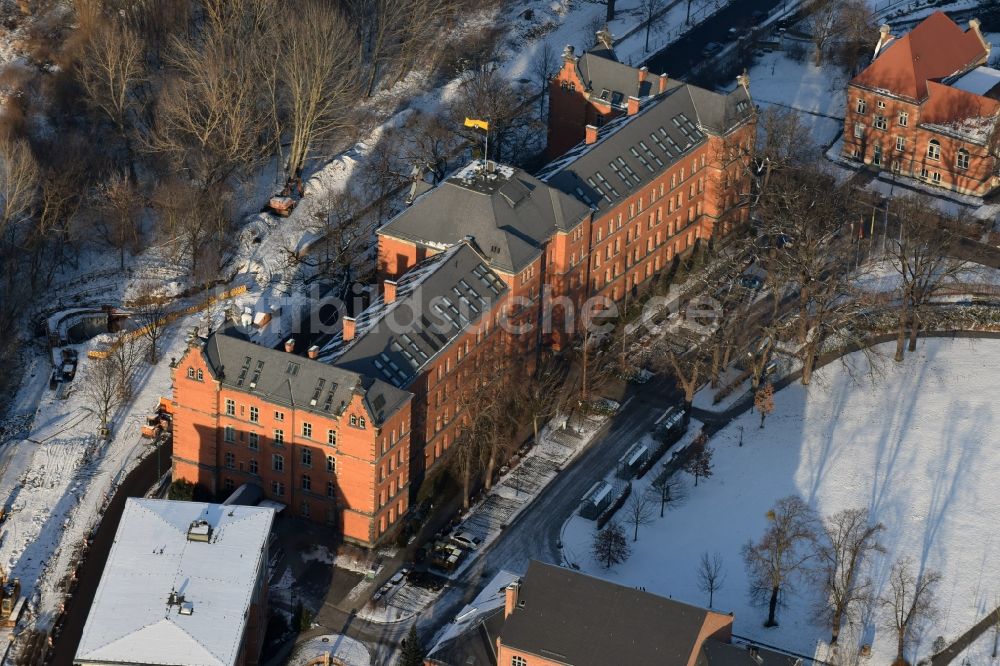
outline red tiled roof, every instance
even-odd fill
[[[921,109],[920,118],[921,123],[946,124],[972,118],[986,118],[994,116],[1000,111],[1000,103],[992,99],[931,81],[927,83],[929,97]]]
[[[974,30],[964,31],[942,12],[937,11],[924,20],[906,35],[892,41],[883,49],[874,62],[853,79],[852,83],[871,88],[885,89],[895,94],[920,101],[927,96],[927,80],[938,80],[966,70],[978,64],[986,58],[987,51]]]

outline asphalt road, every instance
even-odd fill
[[[654,73],[668,73],[671,77],[684,80],[687,73],[704,60],[703,50],[711,41],[724,45],[734,40],[728,32],[730,28],[749,27],[752,13],[758,11],[769,13],[776,7],[782,6],[784,0],[736,0],[703,23],[686,32],[682,37],[664,49],[650,56],[644,64]]]
[[[607,475],[630,446],[653,428],[655,422],[669,406],[677,404],[681,397],[672,378],[658,376],[645,385],[630,386],[624,408],[605,425],[589,446],[532,501],[513,522],[418,618],[418,631],[427,642],[502,569],[523,573],[531,559],[552,563],[560,563],[559,539],[562,525],[577,509],[584,493],[598,480]],[[410,628],[411,620],[379,625],[348,617],[342,632],[367,643],[373,652],[374,664],[393,664],[398,644]]]

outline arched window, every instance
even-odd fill
[[[929,159],[940,160],[941,150],[939,142],[935,139],[931,139],[928,145],[927,152],[927,156]]]
[[[957,152],[956,165],[957,169],[966,170],[969,168],[969,163],[970,157],[969,153],[966,149],[962,148]]]

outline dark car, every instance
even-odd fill
[[[753,275],[744,275],[739,278],[739,284],[743,287],[750,290],[760,290],[763,286],[763,281],[760,277]]]

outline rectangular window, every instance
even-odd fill
[[[304,474],[301,478],[301,485],[302,489],[307,491],[311,490],[311,479],[309,475]]]
[[[336,473],[336,462],[334,456],[326,456],[326,471],[330,473]]]
[[[255,451],[259,450],[259,433],[248,433],[248,446],[250,450]]]
[[[301,461],[304,466],[311,466],[312,458],[312,453],[311,449],[307,448],[303,448],[301,451]]]
[[[302,422],[302,435],[307,438],[312,438],[312,424],[307,422]]]
[[[284,433],[282,429],[274,429],[274,443],[277,445],[283,445],[284,441]]]
[[[249,410],[249,420],[254,423],[259,423],[259,411],[257,407],[251,406]]]
[[[335,487],[336,489],[335,483],[329,480],[326,485],[326,496],[329,498],[335,498],[336,494]]]
[[[863,138],[864,134],[865,126],[863,123],[856,123],[854,127],[854,138]]]
[[[248,468],[250,473],[254,475],[258,475],[258,463],[256,459],[251,459],[248,464]]]
[[[284,419],[284,413],[280,411],[275,411],[274,413],[274,417],[276,421],[283,421]]]
[[[856,106],[857,113],[862,114],[866,113],[866,101],[862,98],[858,98]]]
[[[327,443],[331,446],[335,446],[337,442],[336,431],[332,429],[328,430]]]
[[[957,168],[961,170],[968,170],[970,161],[970,156],[968,152],[961,148],[958,152],[956,163]]]
[[[878,100],[877,103],[877,108],[881,109],[885,109],[886,105],[884,101],[882,100]]]
[[[224,458],[225,462],[225,466],[230,469],[235,467],[235,458],[233,453],[226,451]]]
[[[905,143],[906,141],[904,137],[898,136],[896,139],[896,147],[895,145],[896,150],[901,152],[905,150]]]
[[[225,407],[226,415],[233,416],[235,415],[235,401],[231,399],[226,399],[225,403]]]
[[[928,145],[927,152],[927,156],[929,159],[938,160],[940,159],[941,152],[940,143],[936,140],[932,139]]]
[[[904,127],[908,125],[908,112],[900,112],[898,118],[898,124]]]
[[[882,162],[882,149],[880,145],[875,145],[873,148],[872,164],[876,166],[881,166]]]
[[[932,172],[932,181],[938,185],[941,181],[941,176],[939,172],[935,171],[936,172]]]
[[[887,130],[887,120],[885,116],[881,115],[874,115],[873,125],[875,129],[883,130]]]
[[[274,470],[279,472],[283,471],[284,467],[284,460],[282,455],[278,454],[273,454],[272,459],[272,466]]]
[[[284,484],[278,481],[274,481],[271,485],[273,495],[280,497],[284,495]]]
[[[235,442],[235,429],[231,426],[226,425],[224,429],[224,438],[226,442]]]

